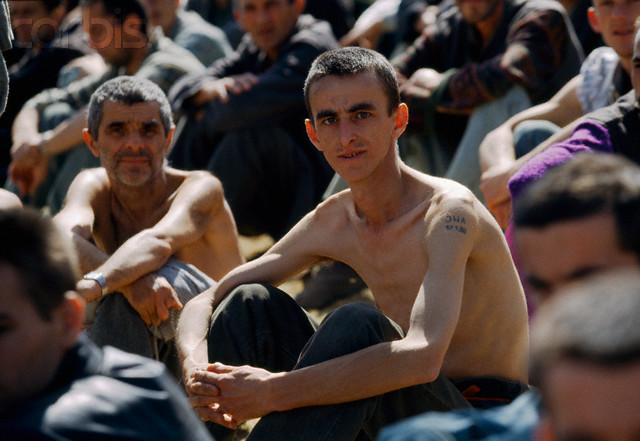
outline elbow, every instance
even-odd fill
[[[429,344],[426,340],[411,342],[405,339],[406,348],[410,355],[409,366],[416,366],[417,368],[412,370],[415,376],[410,383],[414,384],[422,384],[434,382],[440,374],[443,360],[443,357],[440,353],[434,346]]]
[[[141,249],[146,249],[150,252],[152,259],[163,264],[167,262],[173,256],[173,248],[168,240],[149,231],[144,231],[136,238],[140,240],[140,244],[144,243],[149,244],[149,246],[141,247]]]

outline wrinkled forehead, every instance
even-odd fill
[[[102,115],[101,126],[106,123],[116,121],[124,123],[147,122],[152,122],[156,121],[162,125],[162,120],[159,103],[155,101],[149,101],[132,103],[128,103],[115,100],[106,100],[102,105]]]

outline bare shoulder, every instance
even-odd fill
[[[349,223],[349,214],[353,207],[353,201],[350,190],[345,190],[335,194],[318,204],[316,208],[309,213],[306,217],[313,227],[321,231],[335,233],[340,231],[346,227]]]
[[[477,222],[481,205],[477,199],[469,189],[455,182],[441,178],[429,177],[431,182],[432,194],[429,208],[426,214],[426,219],[430,224],[439,223],[444,223],[450,226],[446,230],[454,230],[465,233],[464,226],[472,222]]]
[[[195,208],[211,208],[215,206],[220,206],[224,200],[223,186],[220,180],[208,171],[185,171],[171,168],[167,168],[167,173],[173,183],[172,186],[175,187],[176,199],[182,201],[188,201],[187,203]]]
[[[109,199],[110,185],[107,174],[104,168],[100,167],[83,170],[76,176],[71,185],[67,194],[67,200],[65,205],[72,205],[76,203],[83,204],[87,204],[97,209],[107,204]]]
[[[350,210],[353,210],[353,201],[349,190],[345,190],[326,199],[301,219],[286,237],[290,246],[292,241],[298,242],[296,247],[302,245],[311,253],[334,259],[341,258],[341,249],[349,247],[348,242],[352,232]]]

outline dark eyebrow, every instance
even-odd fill
[[[359,111],[368,110],[372,110],[376,108],[373,104],[366,102],[360,102],[362,103],[357,103],[350,107],[348,110],[349,113],[354,113]],[[321,110],[316,113],[315,118],[318,119],[336,116],[337,112],[330,110]]]
[[[113,122],[108,123],[106,128],[108,129],[111,128],[116,128],[124,126],[125,123],[122,121],[111,121]]]

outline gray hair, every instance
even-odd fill
[[[166,137],[174,125],[171,111],[171,107],[165,94],[158,85],[147,79],[130,76],[121,76],[112,79],[104,83],[95,91],[91,97],[88,109],[87,124],[87,128],[92,137],[97,140],[99,127],[102,119],[103,105],[105,101],[121,103],[129,105],[139,103],[151,102],[155,101],[159,104],[161,117]]]

